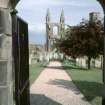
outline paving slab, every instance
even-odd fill
[[[54,62],[50,62],[50,63],[43,71],[37,79],[32,85],[30,89],[30,95],[31,105],[89,105],[91,104],[87,101],[86,100],[81,92],[77,88],[72,81],[71,77],[67,74],[65,70],[63,70],[61,63],[57,61],[52,61]]]

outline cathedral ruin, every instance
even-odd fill
[[[65,30],[65,20],[63,8],[62,10],[60,18],[60,22],[56,23],[57,22],[52,22],[51,20],[50,11],[48,8],[46,18],[46,50],[47,52],[51,52],[53,50],[52,47],[56,39],[59,39],[63,37]],[[55,31],[54,28],[56,28],[56,32],[53,31]]]

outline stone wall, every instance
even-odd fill
[[[13,66],[12,61],[12,33],[11,16],[9,10],[5,9],[0,9],[0,105],[13,105],[13,79],[12,76],[13,78],[12,64]]]

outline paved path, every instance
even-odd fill
[[[73,83],[71,79],[67,74],[61,67],[61,63],[59,62],[50,62],[50,63],[41,74],[38,78],[32,85],[30,90],[31,94],[30,98],[31,100],[31,105],[90,105],[84,98],[84,97],[76,87]]]

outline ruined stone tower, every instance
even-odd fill
[[[58,39],[63,37],[65,30],[65,20],[63,8],[62,10],[60,18],[60,22],[59,23],[53,22],[51,20],[50,11],[48,8],[46,18],[46,50],[47,52],[51,52],[53,50],[52,47],[54,43],[55,39]],[[55,27],[57,32],[55,34],[54,29]]]

